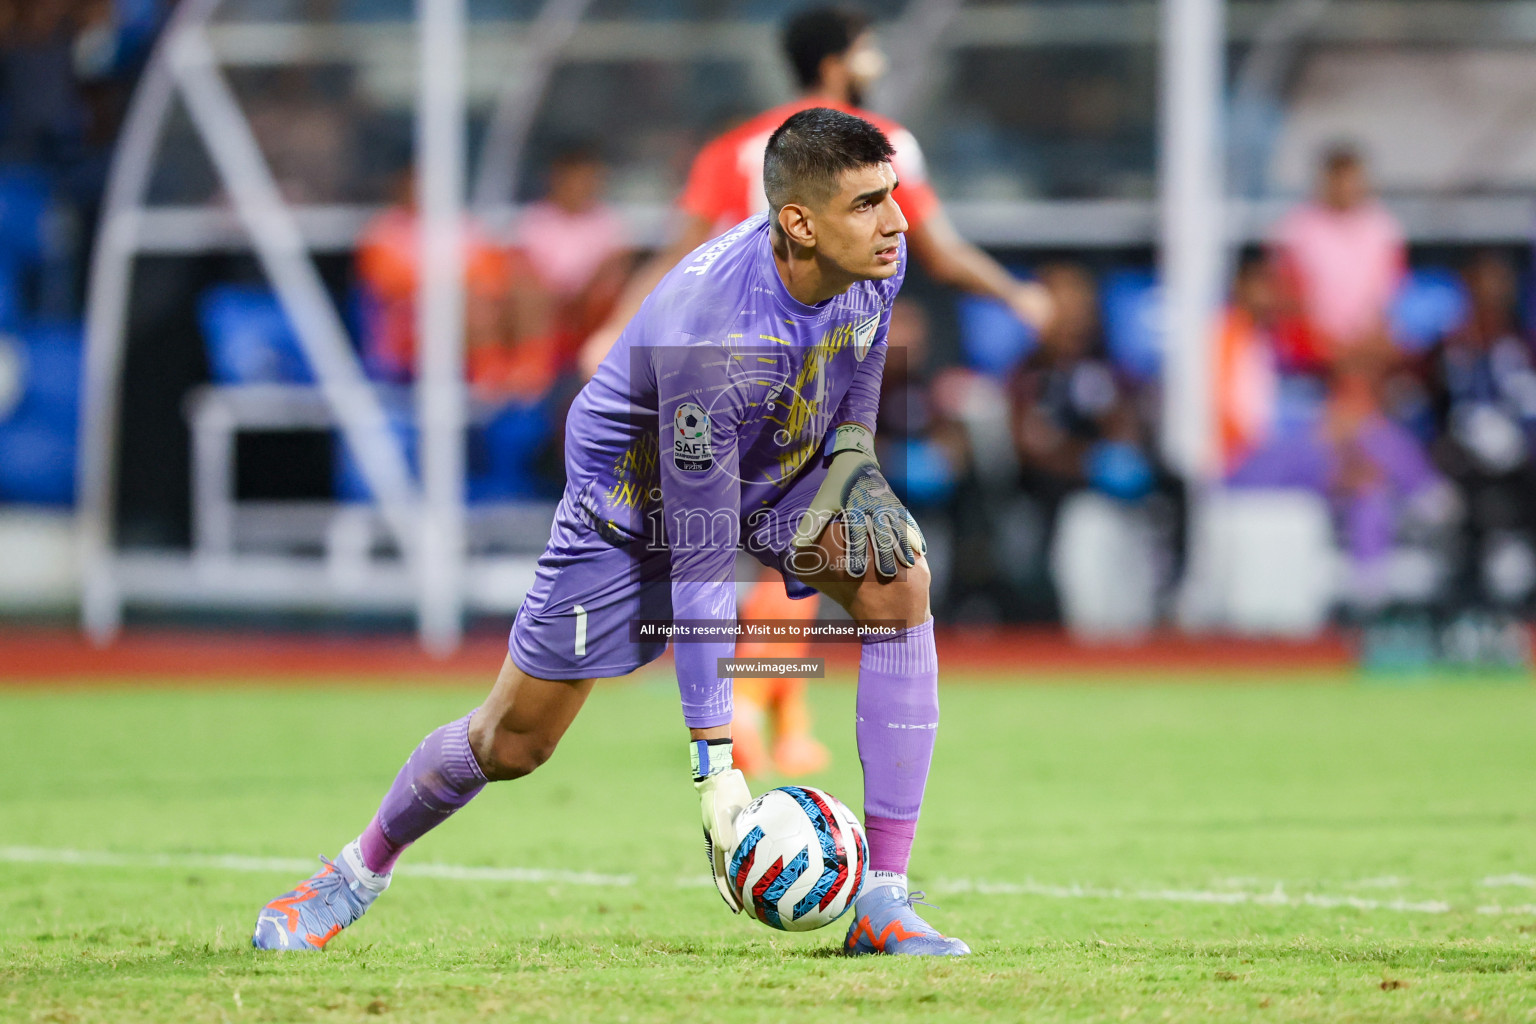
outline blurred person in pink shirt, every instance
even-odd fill
[[[1388,333],[1386,312],[1407,270],[1405,234],[1392,214],[1374,197],[1363,160],[1354,149],[1341,145],[1330,148],[1322,158],[1315,199],[1295,207],[1281,220],[1273,235],[1273,253],[1288,314],[1280,333],[1282,359],[1288,369],[1304,373],[1362,375],[1373,383],[1401,358]]]
[[[546,197],[528,206],[519,222],[515,238],[533,274],[554,303],[556,329],[562,366],[570,364],[581,341],[607,318],[623,288],[635,257],[627,231],[619,215],[603,201],[608,169],[592,146],[575,142],[560,149],[550,165]]]
[[[1359,611],[1373,614],[1393,599],[1389,555],[1405,528],[1438,529],[1457,516],[1456,498],[1415,437],[1381,413],[1385,379],[1408,360],[1390,335],[1387,312],[1407,272],[1406,241],[1399,223],[1373,195],[1363,159],[1353,148],[1338,144],[1323,153],[1315,198],[1295,208],[1278,224],[1271,243],[1281,308],[1273,331],[1283,374],[1319,378],[1326,386],[1325,400],[1308,414],[1229,465],[1228,483],[1240,487],[1296,487],[1314,490],[1329,501],[1351,565],[1348,602]]]
[[[1456,516],[1457,501],[1417,440],[1404,427],[1382,414],[1373,376],[1332,365],[1326,401],[1286,399],[1276,357],[1281,291],[1272,261],[1249,259],[1241,265],[1217,343],[1216,401],[1219,441],[1226,484],[1236,488],[1289,488],[1313,491],[1329,503],[1339,541],[1349,558],[1346,600],[1353,611],[1369,615],[1380,611],[1394,598],[1389,559],[1399,538],[1410,526],[1420,533],[1438,530]]]

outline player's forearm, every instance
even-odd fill
[[[876,345],[859,369],[843,400],[836,411],[832,422],[834,430],[843,424],[855,423],[863,426],[873,435],[877,421],[880,398],[880,384],[888,348],[883,342]]]
[[[941,213],[935,213],[922,226],[908,233],[909,250],[915,254],[928,273],[943,284],[971,293],[1003,302],[1018,319],[1037,330],[1043,329],[1054,314],[1054,305],[1047,291],[1038,283],[1018,279],[984,251],[961,238]]]
[[[928,274],[943,284],[965,291],[1006,301],[1019,282],[1003,267],[982,250],[963,239],[941,213],[935,213],[920,227],[908,232],[908,245]]]
[[[694,582],[676,579],[672,585],[674,622],[688,628],[690,634],[717,632],[718,637],[700,640],[694,635],[674,635],[672,647],[685,723],[691,730],[712,730],[729,725],[733,715],[731,680],[718,674],[719,659],[733,657],[735,649],[735,637],[729,634],[736,622],[734,581]],[[710,738],[706,731],[695,738]]]
[[[942,282],[957,289],[1007,302],[1019,283],[1004,268],[979,248],[962,240],[957,240],[937,250],[930,272]]]

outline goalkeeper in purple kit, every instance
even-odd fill
[[[526,776],[548,759],[598,678],[627,674],[664,653],[668,623],[687,623],[706,636],[672,644],[694,776],[715,881],[733,911],[741,908],[725,877],[735,815],[752,799],[730,757],[731,680],[717,676],[717,661],[735,653],[735,558],[742,548],[784,574],[792,597],[822,591],[862,625],[883,625],[863,637],[856,711],[871,869],[845,943],[847,953],[965,954],[969,947],[932,929],[914,911],[905,876],[938,726],[937,671],[922,535],[879,471],[873,437],[890,310],[904,274],[905,244],[890,142],[874,125],[846,113],[814,107],[792,115],[770,138],[763,162],[769,212],[750,218],[687,256],[658,284],[573,405],[567,422],[567,483],[537,575],[512,627],[508,657],[489,696],[476,711],[431,733],[409,757],[367,828],[318,873],[261,909],[252,942],[263,949],[316,949],[361,915],[387,886],[394,862],[406,847],[472,799],[489,782]]]

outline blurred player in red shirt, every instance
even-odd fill
[[[1018,280],[986,253],[962,239],[948,219],[927,178],[922,151],[912,134],[897,123],[861,108],[866,89],[883,74],[887,64],[865,14],[851,9],[824,7],[806,10],[789,20],[782,35],[785,54],[801,88],[800,95],[749,120],[708,143],[696,157],[678,205],[672,241],[634,275],[607,322],[590,336],[581,355],[582,370],[590,376],[651,290],[674,265],[700,245],[767,206],[762,179],[763,157],[769,135],[794,113],[812,107],[827,107],[854,114],[876,125],[893,143],[899,187],[895,195],[908,222],[907,247],[931,277],[946,285],[1002,300],[1019,319],[1038,329],[1050,315],[1050,298],[1038,283]],[[804,679],[735,679],[736,719],[733,725],[734,763],[749,775],[762,775],[770,764],[762,726],[771,712],[774,740],[771,763],[783,774],[792,776],[820,771],[828,764],[828,752],[811,734]],[[766,569],[741,607],[741,620],[814,620],[818,601],[789,599],[778,573]],[[805,657],[810,644],[741,642],[737,657]]]

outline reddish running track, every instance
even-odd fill
[[[0,683],[14,685],[128,683],[156,680],[196,685],[240,679],[302,683],[318,679],[359,683],[490,683],[506,654],[505,636],[500,633],[472,633],[458,653],[441,660],[426,655],[409,634],[322,634],[146,629],[128,631],[110,647],[94,648],[80,634],[64,629],[0,625]],[[1273,672],[1338,672],[1352,665],[1351,652],[1343,638],[1333,633],[1308,641],[1200,639],[1165,632],[1132,644],[1088,646],[1074,641],[1061,630],[1037,627],[940,630],[938,645],[944,669],[1022,677],[1062,674],[1152,676],[1235,674],[1242,676]],[[823,644],[813,653],[826,657],[832,669],[853,669],[857,662],[858,644]]]

